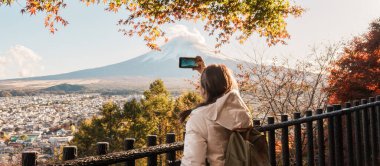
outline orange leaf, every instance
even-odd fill
[[[32,14],[30,15],[35,15],[36,13],[36,7],[31,7],[29,10],[29,12]]]

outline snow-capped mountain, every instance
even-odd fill
[[[160,47],[162,51],[157,51],[153,50],[138,57],[115,64],[96,68],[83,70],[62,74],[38,77],[28,78],[34,80],[55,80],[78,79],[116,77],[133,77],[137,76],[146,77],[164,77],[187,78],[191,77],[197,73],[189,69],[182,69],[178,67],[179,57],[194,57],[198,55],[202,57],[207,64],[221,63],[226,65],[233,70],[236,70],[238,64],[246,62],[232,58],[220,53],[216,53],[212,49],[208,48],[205,44],[197,41],[195,39],[184,36],[179,36],[172,39],[167,43]]]

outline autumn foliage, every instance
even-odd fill
[[[329,99],[330,103],[336,103],[359,99],[380,94],[380,18],[370,24],[369,32],[360,36],[356,37],[344,48],[342,56],[333,64],[329,78],[329,88],[327,89],[331,94]]]
[[[288,0],[272,0],[252,1],[230,0],[226,1],[204,0],[178,0],[176,1],[164,0],[79,0],[87,5],[96,4],[102,4],[106,5],[105,10],[111,12],[117,12],[121,10],[125,10],[129,13],[127,17],[118,21],[118,25],[127,27],[119,29],[123,34],[128,36],[135,35],[142,36],[150,48],[159,49],[155,42],[159,38],[165,38],[165,32],[161,29],[162,25],[167,24],[175,23],[182,20],[193,21],[201,20],[204,24],[204,28],[211,35],[215,35],[218,42],[217,47],[227,42],[234,35],[239,42],[243,42],[256,33],[261,37],[265,37],[269,45],[280,43],[285,43],[285,39],[289,37],[286,27],[286,18],[289,16],[299,16],[304,10],[300,7],[293,4]],[[34,15],[38,12],[46,13],[45,26],[53,33],[57,30],[54,24],[59,23],[65,26],[69,23],[63,18],[59,14],[60,9],[67,6],[64,0],[26,0],[26,3],[21,12]],[[12,0],[0,0],[0,5],[11,5],[16,1]]]
[[[45,11],[46,15],[44,22],[44,26],[49,29],[50,32],[53,33],[58,30],[57,29],[54,23],[58,23],[64,26],[68,25],[68,21],[59,16],[59,10],[66,7],[66,5],[63,0],[54,0],[56,1],[48,0],[37,1],[31,0],[27,0],[25,8],[22,9],[21,12],[23,14],[27,12],[31,15],[36,15],[36,13],[40,11]],[[6,4],[9,4],[13,1],[7,1],[8,3]],[[1,1],[0,4],[1,6]]]

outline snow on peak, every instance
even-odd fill
[[[195,29],[191,32],[186,26],[182,25],[177,25],[170,28],[169,35],[169,41],[165,44],[160,47],[161,51],[152,51],[146,54],[142,60],[143,62],[152,61],[165,61],[171,59],[177,59],[180,57],[193,57],[197,56],[208,57],[213,57],[221,59],[227,59],[234,60],[222,54],[216,54],[215,50],[210,48],[206,45],[205,38],[201,35],[199,31]]]
[[[186,26],[177,24],[169,28],[169,40],[180,37],[185,38],[190,41],[192,41],[195,43],[201,44],[205,44],[205,39],[199,31],[195,28],[193,28],[193,31],[190,31]]]
[[[186,37],[182,36],[178,36],[178,37],[173,38],[167,42],[167,43],[160,47],[161,51],[152,51],[146,54],[144,59],[142,60],[145,61],[163,61],[171,59],[177,59],[180,57],[194,57],[198,55],[201,56],[210,56],[218,58],[222,58],[222,56],[218,54],[218,55],[204,43],[197,42],[191,38]]]

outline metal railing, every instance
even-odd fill
[[[288,120],[288,115],[281,115],[281,122],[275,123],[275,117],[268,117],[266,125],[260,126],[260,121],[256,120],[254,122],[257,130],[264,133],[267,137],[268,142],[270,162],[272,166],[279,165],[297,165],[340,166],[344,165],[353,166],[371,165],[375,166],[380,165],[380,143],[380,96],[376,96],[376,102],[374,97],[369,98],[369,103],[366,98],[352,103],[346,102],[343,109],[340,105],[336,105],[328,106],[325,110],[321,109],[316,109],[313,116],[313,111],[305,111],[305,117],[301,117],[301,112],[293,113],[293,120]],[[49,165],[106,165],[118,163],[124,163],[129,166],[135,165],[135,160],[143,158],[147,158],[147,165],[152,166],[157,165],[157,155],[166,154],[166,165],[179,165],[181,161],[176,159],[176,151],[183,151],[183,143],[175,141],[175,133],[168,133],[166,137],[166,144],[157,145],[157,136],[153,135],[148,136],[148,148],[133,149],[133,145],[135,140],[130,138],[125,140],[125,151],[121,152],[108,153],[108,142],[97,142],[97,156],[92,156],[76,159],[77,150],[75,146],[68,146],[63,148],[63,160]],[[37,165],[37,152],[24,152],[22,155],[22,166],[32,166]]]

